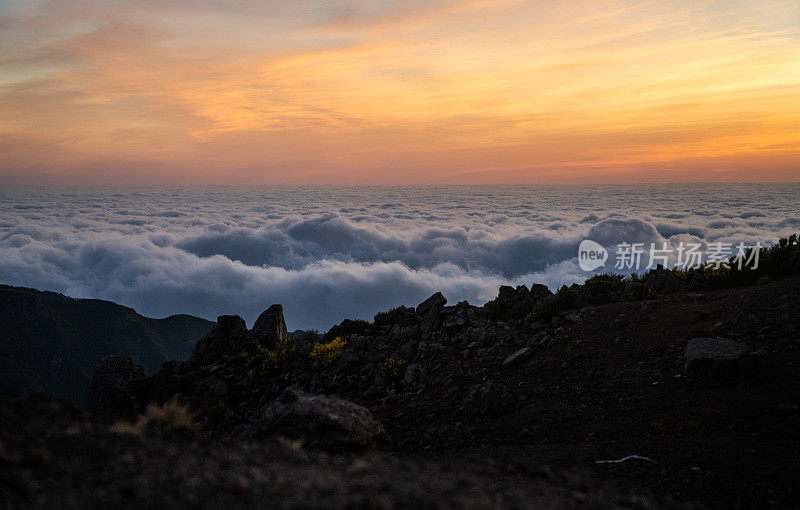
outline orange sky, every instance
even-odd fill
[[[214,0],[0,0],[0,182],[242,184],[425,184],[696,181],[800,181],[800,3],[796,1],[628,1],[408,0],[404,1]]]

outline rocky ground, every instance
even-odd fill
[[[296,444],[273,440],[250,441],[209,439],[184,432],[153,430],[137,434],[110,430],[73,406],[40,397],[4,395],[0,405],[0,416],[3,424],[0,454],[0,505],[4,508],[393,508],[573,508],[584,507],[623,508],[657,508],[654,502],[639,491],[622,490],[610,482],[599,483],[577,466],[550,463],[502,455],[492,460],[469,454],[450,459],[416,459],[376,452],[334,455],[299,448]]]
[[[221,317],[217,326],[197,344],[190,362],[169,362],[150,378],[124,357],[107,358],[98,366],[89,399],[91,414],[38,397],[7,396],[2,399],[1,474],[3,500],[11,506],[85,506],[96,502],[127,505],[241,506],[268,501],[267,506],[405,508],[409,506],[501,508],[552,507],[636,507],[786,508],[800,505],[800,428],[800,277],[760,278],[759,284],[707,290],[663,269],[635,281],[597,280],[552,296],[542,287],[502,288],[497,299],[479,308],[462,302],[448,307],[439,294],[416,307],[380,313],[373,322],[346,321],[326,333],[286,333],[280,306],[269,308],[249,331],[238,317]]]

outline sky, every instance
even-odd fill
[[[0,0],[0,183],[235,184],[501,184],[724,181],[800,181],[800,4],[795,0],[588,1],[490,0],[293,0]]]

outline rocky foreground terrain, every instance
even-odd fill
[[[800,275],[800,249],[793,238],[767,257],[759,274],[677,273],[660,268],[630,280],[604,275],[553,295],[544,286],[501,288],[497,299],[479,307],[463,302],[450,306],[439,293],[413,308],[404,307],[378,314],[372,322],[346,320],[324,334],[286,331],[281,306],[271,306],[249,330],[240,317],[225,316],[196,344],[190,361],[167,362],[150,378],[126,356],[110,356],[97,365],[89,395],[89,412],[42,397],[7,393],[0,401],[0,499],[4,507],[89,507],[93,506],[395,508],[571,508],[575,507],[788,508],[800,506]]]

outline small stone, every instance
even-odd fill
[[[531,347],[525,347],[518,350],[509,356],[503,361],[502,365],[508,365],[518,360],[523,359],[531,352]]]
[[[515,405],[515,400],[507,387],[501,384],[495,384],[490,381],[484,385],[473,386],[464,402],[464,409],[467,414],[474,415],[499,415],[505,413]]]

